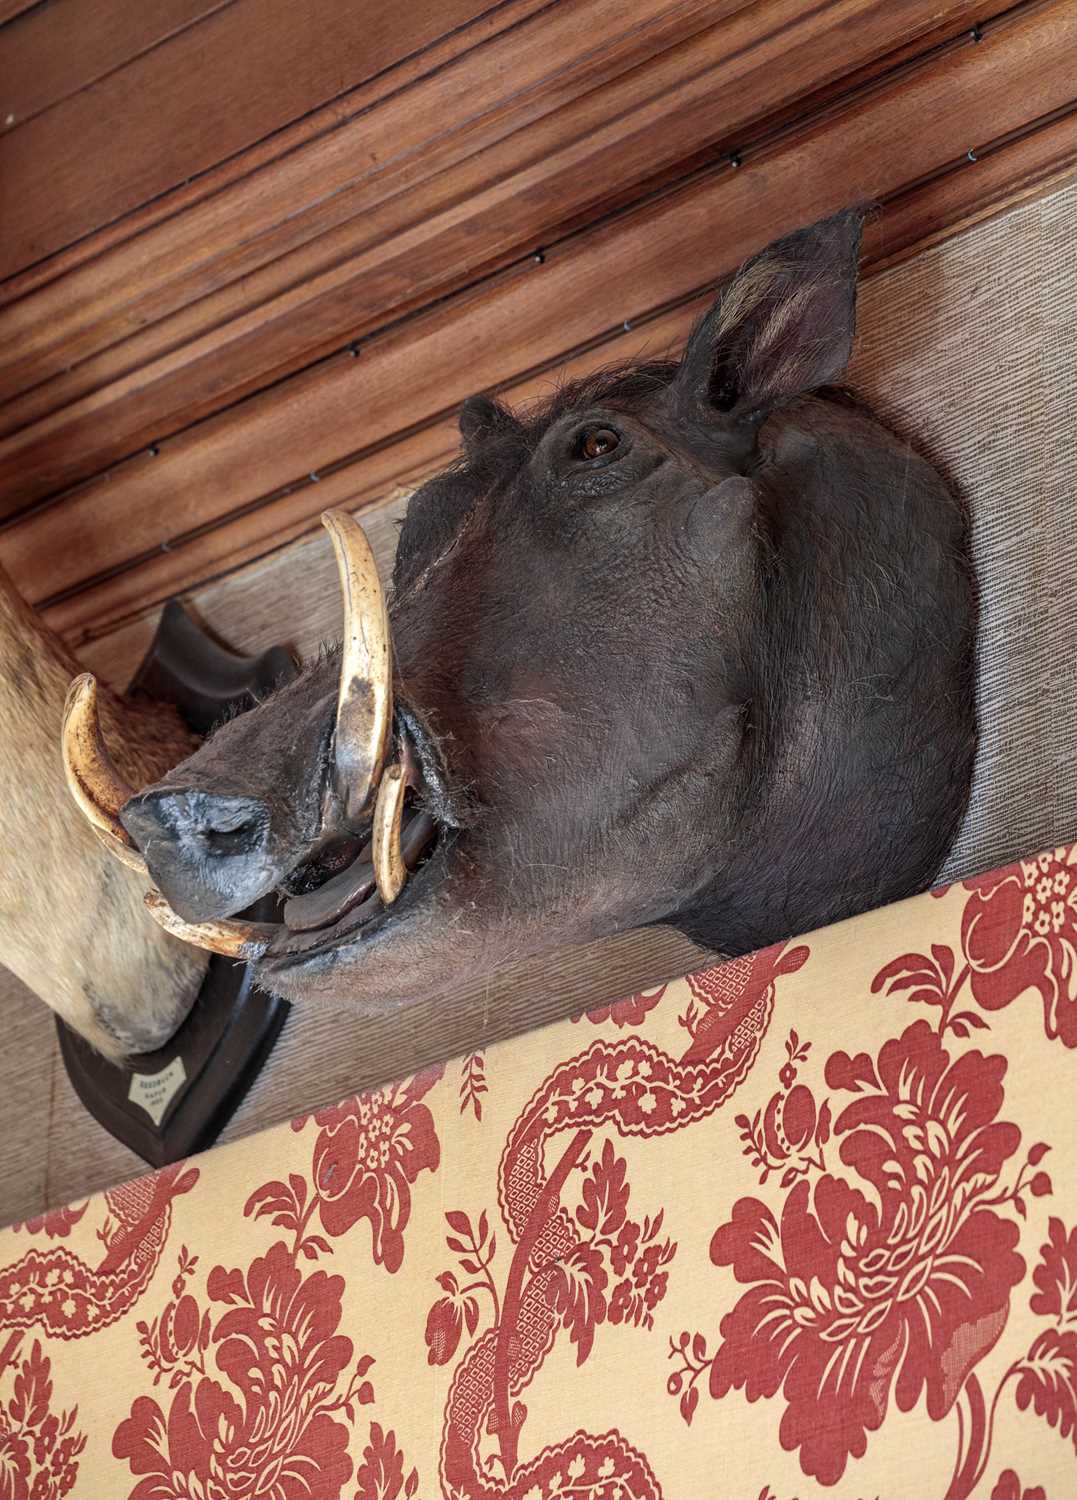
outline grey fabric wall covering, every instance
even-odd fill
[[[1077,183],[1025,204],[870,280],[863,288],[852,383],[950,475],[971,504],[982,610],[978,680],[981,738],[970,808],[943,873],[945,880],[981,871],[1077,836],[1077,319]]]

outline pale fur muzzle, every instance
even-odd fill
[[[171,937],[147,918],[143,899],[147,883],[108,854],[68,794],[61,757],[60,728],[69,683],[79,667],[18,596],[0,568],[0,961],[101,1053],[118,1060],[128,1053],[152,1050],[168,1040],[185,1017],[205,975],[206,956]],[[100,715],[113,753],[125,776],[137,787],[148,783],[190,751],[191,744],[170,712],[122,709],[103,691]]]

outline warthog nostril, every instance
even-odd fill
[[[260,839],[261,833],[259,825],[252,820],[233,828],[219,829],[211,827],[195,830],[209,852],[226,856],[232,854],[248,852]]]
[[[274,886],[279,875],[270,856],[271,832],[269,810],[257,797],[212,792],[193,787],[158,787],[129,799],[119,814],[124,828],[144,856],[151,878],[185,921],[200,921],[239,912]]]
[[[256,798],[211,793],[191,788],[160,788],[133,798],[124,806],[121,816],[124,827],[146,853],[151,845],[163,843],[191,845],[219,856],[247,855],[264,847],[268,834],[268,815]]]
[[[264,847],[268,829],[268,820],[262,809],[249,798],[224,799],[198,794],[188,794],[186,816],[179,819],[177,830],[180,836],[194,840],[207,853],[223,858],[247,854]]]

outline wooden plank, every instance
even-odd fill
[[[0,251],[0,275],[7,276],[89,233],[357,84],[485,10],[490,0],[414,0],[406,6],[341,5],[335,0],[238,0],[1,139],[0,172],[8,204],[18,204],[18,215],[8,221]],[[237,62],[242,59],[242,88],[237,89]]]
[[[517,24],[521,19],[549,5],[552,0],[502,0],[493,11],[488,11],[317,109],[280,128],[252,146],[158,196],[105,227],[0,282],[0,308],[6,307],[73,273],[251,175],[272,162],[285,157],[428,72],[437,70],[462,52]]]
[[[686,146],[746,145],[764,117],[769,130],[809,87],[817,94],[843,70],[884,53],[897,39],[939,20],[939,6],[913,0],[885,8],[860,0],[805,13],[800,0],[779,0],[760,16],[740,9],[639,69],[639,52],[671,40],[663,3],[634,7],[624,36],[615,30],[624,8],[610,0],[588,0],[589,33],[603,38],[597,56],[580,49],[577,11],[539,18],[541,45],[522,48],[517,33],[429,80],[430,98],[396,97],[361,121],[362,137],[347,129],[236,193],[190,217],[157,261],[146,246],[140,268],[111,283],[112,313],[101,312],[101,279],[63,313],[56,305],[61,290],[4,316],[8,336],[0,393],[10,398],[0,414],[3,509],[9,514],[148,442],[158,440],[416,306],[556,235],[672,167]],[[973,6],[961,2],[943,7],[951,31],[968,22]],[[193,248],[206,259],[181,272]],[[237,220],[247,227],[242,245],[234,245]],[[430,122],[459,121],[449,133]],[[224,235],[228,252],[209,253]],[[606,76],[613,81],[572,98]],[[105,352],[78,357],[112,339]]]
[[[613,77],[620,75],[703,27],[706,14],[743,9],[748,0],[671,5],[671,0],[640,0],[628,17],[618,0],[582,0],[572,7],[532,16],[361,111],[323,136],[236,185],[233,190],[98,260],[82,276],[65,278],[6,310],[0,323],[0,397],[6,399],[74,363],[77,367],[43,394],[83,380],[92,388],[102,383],[99,371],[86,369],[84,356],[124,338],[120,359],[133,368],[142,362],[143,334],[130,334],[193,302],[206,309],[193,326],[164,332],[165,348],[223,321],[229,313],[211,294],[237,282],[239,310],[267,301],[273,288],[256,283],[244,294],[251,275],[330,231],[409,191],[438,183],[448,169]],[[309,264],[281,263],[277,290],[325,268],[326,259]],[[428,216],[431,204],[403,199],[403,223]],[[18,402],[0,415],[7,431],[21,425]],[[329,263],[341,259],[343,248],[331,242],[322,251]],[[384,238],[392,226],[378,224],[366,239]],[[526,141],[516,146],[532,160],[539,149]],[[460,198],[472,185],[440,189]]]
[[[141,456],[2,534],[0,555],[35,600],[84,584],[97,572],[122,568],[174,540],[265,500],[287,482],[389,444],[403,429],[443,419],[468,391],[516,378],[561,360],[572,347],[603,340],[621,326],[693,295],[774,235],[860,196],[888,196],[953,163],[956,142],[977,141],[979,129],[1019,126],[1028,111],[1046,110],[1070,88],[1064,44],[1077,16],[1053,6],[1012,27],[1007,47],[982,45],[942,58],[933,66],[749,162],[696,179],[673,193],[571,241],[541,264],[515,270],[371,341],[360,357],[331,360],[163,445],[158,457]],[[725,229],[716,245],[715,224]]]
[[[919,35],[943,13],[948,33],[966,25],[974,10],[962,0],[904,0],[882,14],[870,0],[846,0],[817,14],[784,0],[768,9],[764,26],[746,0],[670,7],[669,0],[639,0],[627,20],[623,8],[604,0],[579,0],[576,5],[515,24],[511,34],[486,43],[381,102],[342,122],[333,134],[296,149],[237,188],[226,204],[211,204],[96,260],[83,279],[67,277],[11,309],[3,318],[4,396],[74,362],[132,328],[178,308],[185,277],[196,277],[186,295],[190,301],[217,290],[224,276],[247,275],[272,259],[355,216],[354,195],[362,213],[396,192],[436,178],[459,159],[461,145],[472,152],[532,123],[580,94],[686,39],[707,20],[720,34],[696,64],[684,47],[671,60],[669,109],[684,109],[679,93],[696,72],[725,63],[725,74],[711,81],[706,118],[689,120],[693,148],[713,139],[715,130],[740,130],[799,96],[808,85],[815,89],[864,57],[879,58],[896,38]],[[652,72],[633,81],[625,100],[607,94],[606,119],[661,88],[663,79]],[[797,53],[799,82],[777,64],[790,49]],[[64,360],[34,364],[51,348],[63,348]],[[845,34],[851,21],[859,23],[846,50]],[[601,112],[581,122],[586,129],[604,118]],[[235,222],[243,223],[242,243],[236,247]]]
[[[361,512],[365,524],[373,528],[380,561],[388,566],[396,532],[382,530],[383,513],[394,524],[404,507],[393,495],[443,467],[457,452],[456,422],[444,419],[374,453],[362,456],[322,480],[308,482],[266,504],[143,561],[140,565],[45,610],[47,619],[81,652],[101,650],[117,653],[108,680],[125,682],[148,646],[156,610],[164,599],[198,586],[198,604],[233,590],[235,571],[261,558],[291,556],[290,542],[313,533],[315,555],[321,542],[320,511],[336,504]],[[896,197],[867,226],[862,265],[866,280],[910,255],[1028,197],[1051,192],[1075,174],[1072,164],[1063,174],[1051,173],[1063,148],[1071,161],[1077,160],[1077,114],[1056,125]],[[675,352],[695,319],[712,300],[709,291],[573,358],[562,369],[571,377],[644,355],[652,358]],[[548,391],[551,377],[547,370],[502,390],[511,405],[531,401]],[[322,589],[320,580],[311,586],[308,602],[281,618],[305,618],[313,608],[311,630],[328,632],[312,599]],[[257,617],[257,589],[252,587],[246,599]],[[220,582],[204,583],[219,574]]]
[[[0,0],[0,25],[4,24],[26,11],[40,4],[40,0]]]
[[[866,226],[863,251],[874,271],[882,270],[977,223],[1005,212],[1026,199],[1051,195],[1077,173],[1077,104],[1027,133],[973,150],[952,169],[902,192],[889,200],[885,217]]]
[[[59,3],[41,8],[0,32],[0,77],[3,81],[3,113],[0,117],[0,132],[18,128],[29,119],[98,80],[216,10],[223,9],[234,0],[141,0],[134,6],[127,0],[63,0]]]

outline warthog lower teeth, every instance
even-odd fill
[[[249,922],[232,919],[221,919],[198,923],[189,923],[178,915],[158,890],[152,889],[144,897],[147,908],[159,925],[176,938],[205,950],[238,960],[250,961],[262,956],[279,929],[270,924]]]
[[[144,857],[127,843],[122,842],[104,830],[95,827],[94,831],[101,845],[123,864],[136,873],[145,878],[149,879],[149,873]]]
[[[397,763],[386,769],[379,784],[374,814],[372,836],[372,860],[378,893],[386,906],[392,904],[398,897],[407,877],[407,872],[401,842],[401,822],[407,784],[403,767]]]
[[[333,749],[334,789],[346,822],[357,827],[383,768],[387,754],[392,718],[391,642],[388,616],[375,558],[362,528],[347,511],[329,510],[321,518],[333,542],[344,599],[344,630]]]

